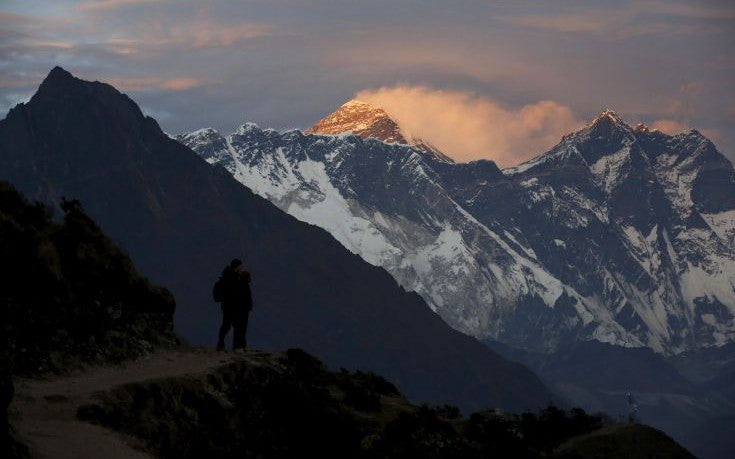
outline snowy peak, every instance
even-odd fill
[[[623,120],[616,112],[607,107],[603,112],[596,117],[589,123],[587,127],[579,132],[583,137],[587,137],[592,140],[607,140],[613,142],[624,142],[628,139],[633,139],[633,129],[627,124]]]
[[[216,129],[209,127],[203,128],[193,131],[181,134],[177,137],[188,140],[199,139],[212,139],[220,136],[219,132]]]
[[[222,154],[222,152],[226,145],[224,137],[214,128],[209,127],[200,129],[190,132],[177,135],[174,139],[182,143],[199,152],[204,159],[211,163],[217,161]]]
[[[573,165],[581,167],[590,167],[596,175],[607,175],[609,170],[607,163],[611,160],[618,163],[627,162],[634,147],[636,139],[634,130],[613,110],[606,108],[583,128],[579,130],[563,136],[561,142],[548,152],[527,161],[519,165],[504,170],[505,175],[512,175],[526,172],[541,166],[549,168],[556,168],[562,165]]]
[[[652,132],[661,132],[661,131],[657,129],[653,129],[646,124],[641,122],[637,123],[633,129],[636,134],[640,133],[644,134],[648,134]]]
[[[609,108],[605,108],[602,112],[589,123],[592,126],[597,125],[601,123],[606,124],[617,125],[621,125],[626,126],[625,122],[622,119],[615,111]]]
[[[375,138],[384,142],[408,144],[408,142],[403,134],[399,125],[382,109],[365,102],[353,99],[340,106],[336,111],[320,120],[305,132],[311,134],[338,134],[350,132],[362,138]]]
[[[323,134],[334,135],[346,133],[351,133],[364,139],[373,138],[386,143],[394,143],[408,145],[437,161],[445,163],[454,163],[452,159],[430,143],[407,133],[404,129],[381,108],[359,100],[354,99],[345,103],[334,112],[320,120],[304,132],[308,134]]]

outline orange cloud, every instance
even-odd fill
[[[541,101],[518,108],[506,107],[491,99],[480,97],[468,92],[439,90],[423,86],[412,86],[402,85],[358,92],[356,98],[381,107],[403,127],[408,135],[419,137],[434,145],[455,159],[462,162],[478,159],[492,159],[501,167],[510,167],[549,149],[559,141],[561,136],[584,125],[582,121],[575,116],[570,108],[550,100]]]
[[[701,132],[702,134],[712,141],[716,143],[721,143],[725,140],[724,139],[721,132],[719,130],[715,129],[703,129]]]
[[[686,125],[678,121],[669,119],[660,119],[655,121],[651,124],[651,128],[659,130],[670,135],[674,135],[682,132],[688,129]]]
[[[156,89],[161,90],[180,91],[202,86],[207,83],[204,80],[192,77],[167,78],[151,77],[114,77],[104,80],[114,86],[118,89],[126,91],[139,91],[152,90]]]

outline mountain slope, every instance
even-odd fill
[[[226,137],[212,130],[177,137],[212,163],[222,165],[242,183],[296,217],[326,229],[346,247],[373,264],[385,267],[405,288],[416,291],[454,328],[481,338],[492,338],[524,348],[549,351],[579,339],[592,339],[624,346],[647,346],[658,352],[670,353],[727,342],[735,338],[735,201],[735,175],[731,165],[706,138],[694,131],[671,137],[644,127],[630,128],[613,111],[605,111],[584,129],[568,135],[553,150],[520,166],[501,171],[490,161],[456,164],[431,157],[415,146],[380,142],[369,135],[304,135],[296,130],[280,133],[248,124]],[[350,130],[352,118],[341,108],[328,124],[319,123],[309,132]]]
[[[324,230],[297,221],[242,186],[222,168],[213,168],[187,148],[166,136],[153,119],[144,116],[134,102],[107,84],[81,81],[58,67],[51,72],[29,103],[16,106],[0,124],[0,177],[9,180],[29,196],[52,205],[64,196],[80,199],[91,216],[129,252],[139,269],[154,281],[169,286],[178,301],[176,327],[188,338],[197,342],[214,341],[219,313],[211,298],[211,286],[225,263],[234,256],[242,256],[253,274],[254,307],[248,343],[273,350],[299,346],[323,358],[329,365],[370,370],[383,374],[414,400],[452,403],[467,409],[490,406],[520,409],[545,403],[551,396],[535,376],[522,366],[505,361],[475,340],[451,329],[429,309],[417,294],[404,292],[384,270],[371,266],[348,252]]]

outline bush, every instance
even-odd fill
[[[65,371],[76,363],[116,361],[138,356],[158,345],[176,343],[173,330],[174,298],[166,289],[154,286],[137,274],[129,257],[118,248],[84,212],[78,201],[62,201],[63,221],[57,224],[40,204],[29,204],[11,185],[0,183],[0,268],[4,286],[0,294],[0,308],[2,357],[14,374],[29,374],[46,371]]]

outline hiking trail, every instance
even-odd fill
[[[10,419],[20,441],[27,445],[32,457],[45,458],[86,458],[90,457],[112,459],[132,458],[152,458],[143,449],[143,443],[135,438],[77,418],[77,410],[82,406],[95,402],[95,395],[125,384],[186,375],[200,375],[223,365],[237,361],[248,361],[261,352],[249,350],[242,354],[216,352],[212,350],[196,349],[157,351],[141,358],[118,365],[94,367],[75,374],[44,379],[17,379],[15,396],[9,410]]]

